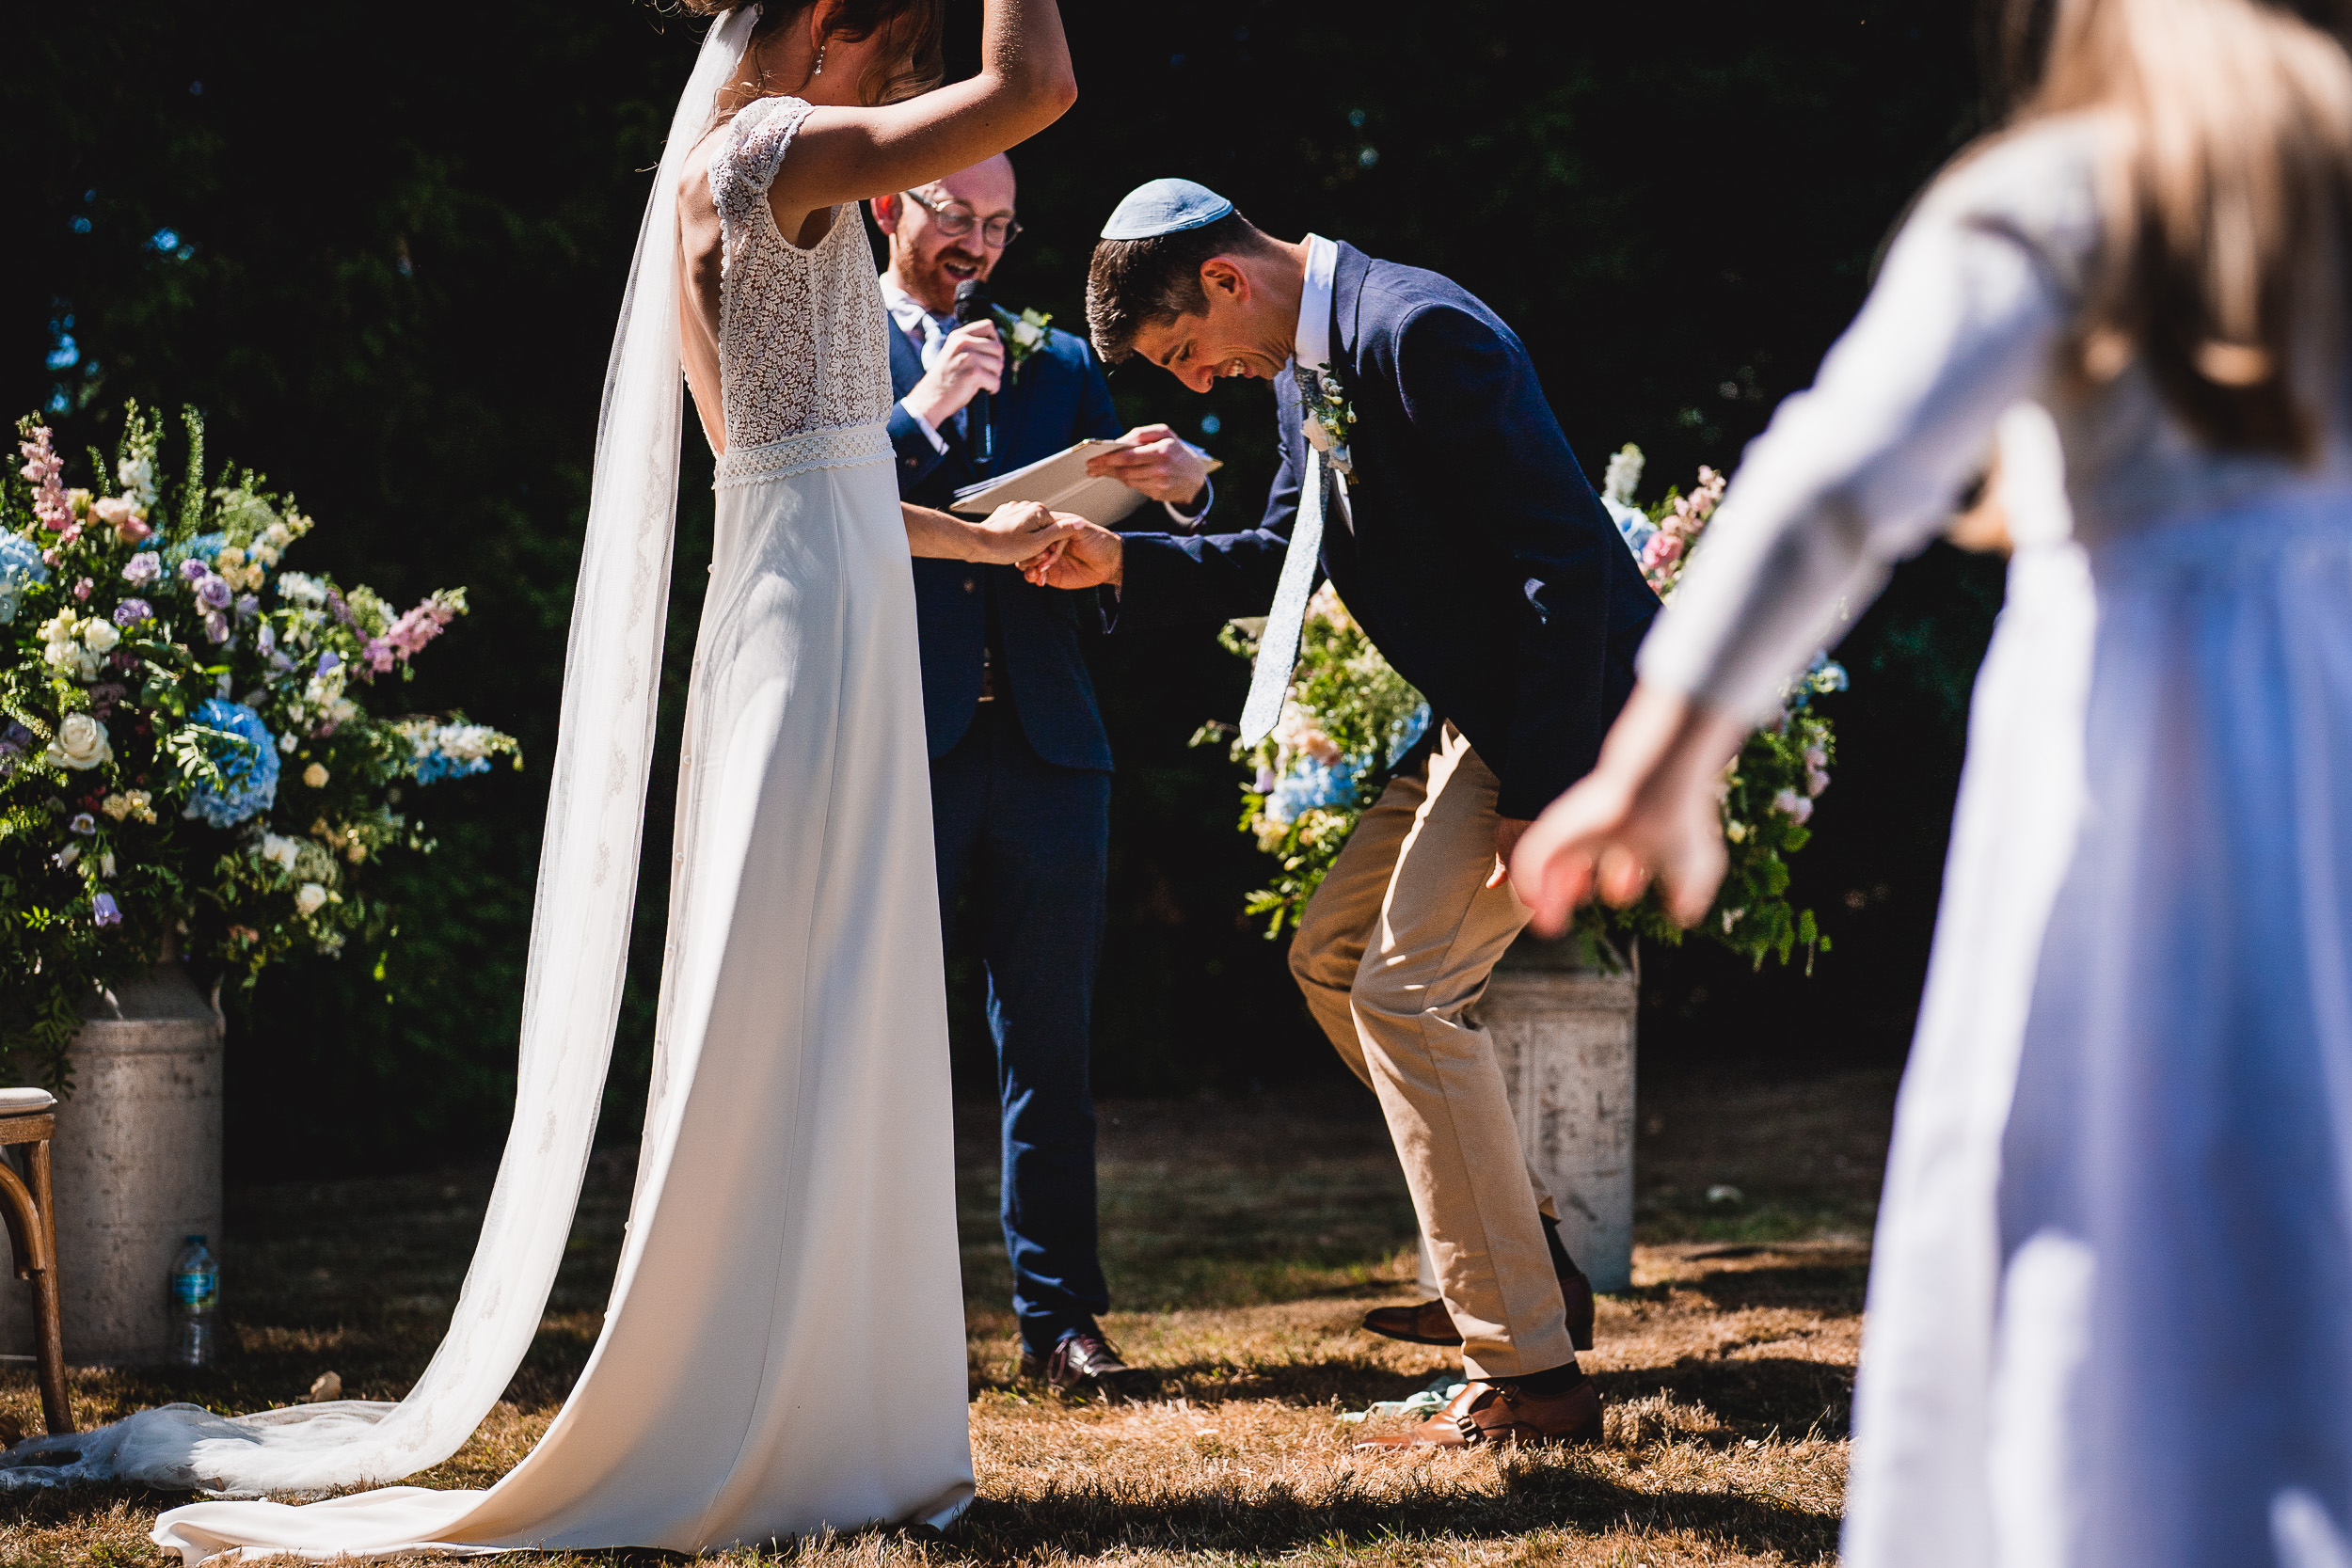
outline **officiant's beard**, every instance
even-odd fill
[[[928,309],[943,314],[953,309],[957,285],[964,279],[975,277],[985,280],[993,271],[993,258],[983,250],[977,253],[965,247],[961,240],[944,244],[928,257],[911,256],[910,264],[900,270],[915,287],[910,290]]]

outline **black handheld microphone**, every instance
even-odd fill
[[[967,419],[977,467],[985,474],[993,466],[994,446],[992,415],[992,395],[985,390],[975,393],[967,405]],[[955,291],[954,318],[959,325],[993,320],[990,297],[984,280],[976,277],[960,282]]]

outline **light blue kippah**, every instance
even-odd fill
[[[1129,193],[1117,206],[1101,231],[1102,239],[1119,241],[1142,239],[1200,228],[1219,220],[1234,212],[1233,203],[1195,182],[1173,177],[1151,181]]]

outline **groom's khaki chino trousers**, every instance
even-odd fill
[[[1482,994],[1495,962],[1529,921],[1530,911],[1507,885],[1486,888],[1495,856],[1497,778],[1449,723],[1423,770],[1396,778],[1364,815],[1306,911],[1291,950],[1290,966],[1317,1019],[1343,1059],[1378,1097],[1433,1258],[1440,1294],[1464,1341],[1465,1365],[1472,1375],[1515,1376],[1559,1367],[1574,1359],[1560,1290],[1537,1214],[1557,1211],[1525,1161],[1492,1039],[1462,1014]]]

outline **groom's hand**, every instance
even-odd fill
[[[1123,542],[1120,534],[1088,521],[1046,554],[1024,565],[1025,575],[1031,583],[1043,587],[1076,590],[1104,585],[1117,586],[1123,581]]]
[[[1206,456],[1164,424],[1151,424],[1131,430],[1121,440],[1127,444],[1091,458],[1087,466],[1089,477],[1114,477],[1154,500],[1186,506],[1199,496],[1210,471]]]
[[[1511,858],[1520,839],[1532,824],[1530,820],[1498,816],[1495,832],[1496,860],[1485,885],[1488,890],[1501,885],[1508,879]]]

